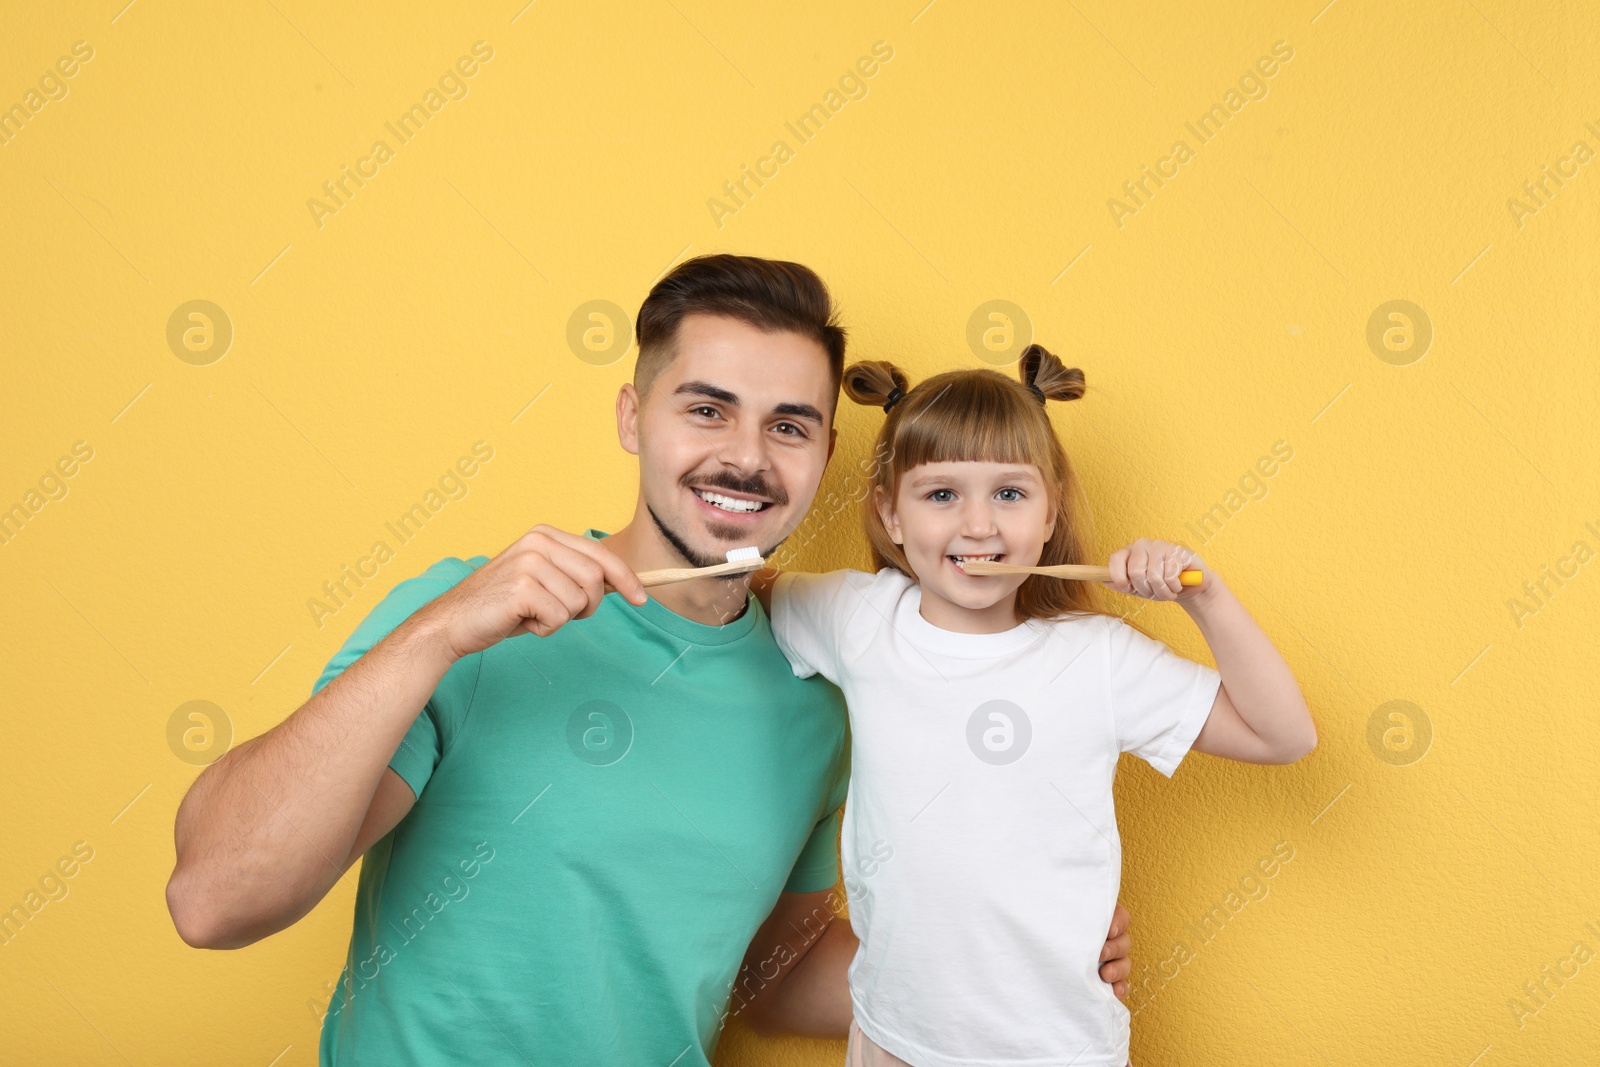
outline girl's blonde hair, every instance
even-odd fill
[[[1079,368],[1068,368],[1044,347],[1034,343],[1026,348],[1019,362],[1020,382],[988,369],[950,371],[930,377],[911,389],[903,371],[887,361],[860,361],[845,368],[842,386],[852,400],[885,408],[887,417],[874,445],[873,488],[866,499],[865,528],[875,570],[890,567],[915,577],[901,546],[894,543],[880,516],[876,501],[879,493],[894,501],[902,475],[925,462],[978,461],[1031,464],[1038,467],[1049,489],[1055,513],[1055,528],[1042,550],[1040,565],[1089,564],[1093,538],[1086,497],[1045,410],[1045,400],[1076,400],[1086,393],[1085,376]],[[1098,583],[1055,579],[1035,575],[1027,577],[1019,588],[1015,611],[1024,620],[1095,614],[1109,615]]]

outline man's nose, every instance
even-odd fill
[[[768,469],[767,439],[759,423],[741,422],[723,438],[717,457],[724,465],[734,468],[746,475],[762,472]]]

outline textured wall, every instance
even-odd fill
[[[1600,18],[1589,5],[1535,0],[1160,4],[832,3],[803,12],[685,0],[612,10],[548,0],[374,10],[284,0],[238,5],[107,2],[8,6],[1,47],[0,192],[6,206],[0,266],[0,510],[7,760],[0,908],[23,908],[0,948],[3,1062],[307,1064],[348,933],[353,877],[296,927],[240,953],[195,953],[177,939],[162,904],[174,809],[204,759],[275,724],[303,700],[320,665],[389,586],[444,556],[497,551],[533,523],[618,526],[634,494],[632,462],[616,446],[609,408],[632,358],[585,305],[605,300],[631,313],[655,277],[686,256],[724,248],[807,261],[836,287],[858,356],[891,356],[920,373],[1005,359],[1030,334],[1085,368],[1091,395],[1056,416],[1092,498],[1102,554],[1140,535],[1187,541],[1231,584],[1295,667],[1322,732],[1315,756],[1287,769],[1192,758],[1171,781],[1129,762],[1117,784],[1137,945],[1134,1062],[1497,1065],[1580,1061],[1600,1036],[1596,686],[1589,666],[1600,603],[1600,501],[1594,471]],[[845,463],[832,473],[798,563],[819,568],[864,561]],[[759,1040],[735,1028],[718,1056],[725,1065],[837,1063],[842,1044]],[[1181,611],[1151,605],[1139,620],[1187,654],[1210,659]],[[860,459],[877,413],[842,414],[841,459]],[[429,520],[403,544],[386,526],[419,502]],[[322,591],[350,567],[371,576],[342,603]],[[444,477],[480,441],[493,452],[470,479]]]

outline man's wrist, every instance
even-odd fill
[[[425,610],[414,614],[398,627],[391,636],[395,639],[397,649],[406,659],[427,663],[438,677],[442,677],[459,658],[448,638],[448,630],[437,620]]]

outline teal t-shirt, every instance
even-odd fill
[[[571,622],[548,638],[524,633],[452,664],[390,762],[418,796],[409,814],[363,857],[349,954],[323,1024],[319,1062],[327,1067],[455,1064],[707,1067],[726,1019],[732,986],[749,942],[782,891],[818,891],[837,883],[837,817],[849,776],[845,710],[840,692],[822,678],[797,679],[772,638],[767,617],[753,596],[742,617],[719,627],[689,621],[652,600],[640,608],[611,593],[590,619]],[[392,589],[335,655],[312,688],[316,692],[413,613],[488,560],[447,558]]]

